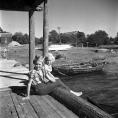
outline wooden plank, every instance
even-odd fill
[[[42,97],[43,96],[35,96],[34,99],[36,100],[37,104],[39,104],[46,114],[48,118],[63,118],[57,114],[45,101]]]
[[[44,101],[53,111],[55,113],[61,118],[66,118],[54,105],[45,97],[48,96],[48,95],[45,96],[41,96],[41,97]]]
[[[10,92],[0,92],[0,118],[17,118],[18,116],[17,117],[17,112],[16,111],[13,103],[10,95]]]
[[[38,104],[36,99],[34,98],[37,97],[33,95],[32,97],[31,95],[30,102],[30,103],[34,109],[37,114],[39,118],[49,118],[47,114],[46,115],[45,111],[40,104]]]
[[[17,95],[17,98],[20,104],[21,105],[24,112],[28,118],[38,118],[37,114],[36,113],[33,108],[29,102],[29,100],[22,100],[22,97]]]
[[[6,96],[7,96],[7,98],[10,93],[10,91],[0,91],[0,99],[2,96],[2,98]]]
[[[58,107],[56,107],[52,104],[53,103],[49,101],[46,97],[46,96],[41,97],[44,99],[42,100],[46,100],[45,101],[57,114],[62,118],[66,118],[65,115],[62,114],[57,108]]]
[[[51,96],[47,95],[44,97],[43,98],[50,106],[51,104],[51,106],[55,111],[55,113],[56,111],[58,115],[59,114],[61,116],[63,116],[67,118],[78,118],[78,116],[74,114],[71,110],[68,109],[63,105],[53,98]]]
[[[28,118],[27,115],[26,113],[25,115],[25,112],[22,107],[22,106],[19,102],[17,98],[17,95],[13,93],[11,93],[12,99],[16,110],[18,115],[18,118]]]
[[[3,88],[0,88],[0,92],[9,91],[11,91],[11,89],[7,87]]]

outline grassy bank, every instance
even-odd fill
[[[57,51],[59,52],[52,51],[52,52],[54,55],[59,54],[64,56],[62,57],[67,57],[64,59],[69,60],[71,60],[77,62],[75,61],[82,63],[80,62],[84,62],[85,60],[85,62],[92,59],[92,58],[103,57],[107,54],[103,53],[95,53],[93,50],[95,49],[91,48],[72,48],[66,51]],[[8,59],[14,59],[22,63],[28,63],[29,61],[29,51],[28,47],[29,49],[28,45],[24,45],[26,46],[19,47],[9,48],[8,55]],[[41,50],[37,50],[35,51],[36,55],[41,55],[42,53],[42,51]]]

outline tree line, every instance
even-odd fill
[[[114,38],[108,36],[108,35],[105,31],[101,30],[99,30],[94,33],[87,35],[86,36],[84,32],[76,31],[65,33],[61,33],[59,34],[55,31],[57,30],[52,30],[49,34],[49,42],[54,43],[66,43],[71,44],[75,46],[84,46],[88,47],[86,46],[93,47],[103,45],[107,45],[116,44],[117,46],[118,42],[118,32]]]
[[[76,31],[63,33],[59,33],[55,30],[51,30],[49,33],[49,43],[52,44],[70,44],[74,46],[84,46],[88,47],[86,46],[93,47],[103,45],[109,45],[114,44],[118,45],[118,32],[114,38],[107,36],[109,35],[105,32],[107,31],[99,30],[94,32],[94,33],[86,35],[85,34],[84,32]],[[29,35],[26,33],[24,34],[20,32],[16,32],[13,36],[12,34],[12,40],[15,41],[19,42],[21,44],[29,44]],[[44,43],[43,42],[43,37],[37,38],[36,36],[35,38],[35,43],[36,45]],[[3,31],[1,28],[0,30]]]
[[[114,38],[108,36],[108,35],[105,31],[99,30],[92,34],[87,35],[86,36],[84,32],[76,31],[66,33],[62,33],[58,34],[56,30],[53,30],[49,32],[49,43],[52,44],[70,44],[74,46],[84,46],[88,47],[86,46],[93,47],[103,45],[109,45],[114,44],[118,45],[118,32]],[[19,42],[21,44],[28,44],[29,42],[29,36],[28,34],[24,34],[20,32],[16,32],[12,37],[13,40]],[[36,45],[44,43],[43,42],[43,37],[37,38],[36,36],[35,38],[35,43]]]

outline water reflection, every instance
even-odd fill
[[[66,77],[64,77],[62,78],[65,84],[66,84],[72,89],[76,91],[83,91],[83,93],[84,93],[82,97],[85,97],[83,98],[88,99],[96,104],[104,110],[108,112],[109,113],[113,114],[117,112],[118,112],[118,80],[118,65],[116,64],[108,64],[110,65],[106,65],[104,69],[104,72],[96,73],[87,74],[83,74],[72,76],[72,78]]]

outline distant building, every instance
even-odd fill
[[[4,46],[10,44],[8,43],[12,42],[12,34],[8,32],[0,32],[0,45]]]

